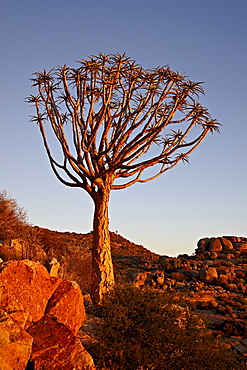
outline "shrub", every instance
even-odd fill
[[[23,229],[27,224],[27,215],[23,208],[19,207],[15,199],[14,199],[8,194],[6,190],[2,190],[4,191],[0,191],[0,239],[5,240],[9,240],[13,238],[18,238],[23,233]]]
[[[40,253],[42,250],[40,244],[39,229],[28,224],[26,211],[17,204],[16,200],[9,195],[6,190],[4,190],[0,192],[0,240],[4,241],[5,247],[1,251],[1,256],[5,261],[11,259],[38,259],[45,255]],[[19,246],[15,249],[10,241],[16,239],[14,244]],[[41,248],[35,248],[39,246]]]
[[[148,289],[140,289],[126,285],[117,287],[104,299],[102,306],[98,307],[97,313],[102,319],[96,328],[99,342],[97,346],[97,352],[93,354],[99,369],[124,370],[150,369],[155,370],[177,369],[190,370],[215,369],[219,370],[242,369],[236,361],[232,353],[220,348],[217,344],[205,331],[203,323],[193,314],[189,310],[185,303],[175,295]]]
[[[233,281],[233,283],[237,285],[241,284],[245,284],[245,280],[242,278],[235,278]]]

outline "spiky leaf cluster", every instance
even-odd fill
[[[155,178],[175,166],[180,161],[188,161],[188,156],[202,141],[209,132],[219,131],[219,123],[211,117],[207,109],[200,104],[197,99],[204,92],[201,83],[191,81],[184,75],[173,71],[167,66],[150,69],[145,69],[123,54],[99,55],[81,60],[78,68],[70,68],[65,65],[52,70],[35,73],[31,83],[38,88],[38,96],[31,95],[27,100],[36,107],[36,115],[32,118],[39,126],[51,165],[57,177],[68,186],[83,187],[92,197],[98,187],[104,186],[104,181],[108,179],[111,189],[123,189],[137,182],[145,182]],[[46,122],[50,123],[53,132],[60,145],[64,159],[61,164],[53,156],[46,132]],[[154,170],[145,177],[146,169],[150,167]]]

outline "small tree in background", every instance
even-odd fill
[[[168,66],[146,70],[125,55],[106,55],[100,54],[80,61],[78,68],[60,67],[52,70],[34,73],[33,83],[38,89],[38,96],[31,95],[27,100],[36,106],[36,115],[32,120],[38,124],[52,169],[59,180],[66,186],[83,188],[92,198],[95,206],[93,226],[93,243],[92,262],[93,266],[92,295],[94,302],[100,302],[104,294],[115,283],[111,256],[108,211],[110,191],[127,188],[137,182],[144,183],[156,178],[182,161],[188,161],[188,156],[199,145],[209,132],[218,131],[219,123],[211,117],[207,109],[196,100],[203,91],[201,83],[189,81],[185,76],[173,71]],[[61,149],[62,157],[58,160],[52,152],[51,134],[53,134]]]
[[[27,226],[27,216],[26,211],[17,204],[16,200],[9,195],[6,190],[2,190],[4,191],[0,191],[0,239],[8,240],[21,237],[23,233],[23,229]]]
[[[22,247],[22,253],[21,258],[24,259],[28,258],[30,259],[35,257],[35,248],[33,248],[34,244],[37,246],[40,242],[39,233],[37,229],[32,227],[28,222],[27,214],[24,208],[20,207],[17,202],[5,189],[0,192],[0,240],[4,241],[4,243],[9,242],[14,239],[18,239]],[[7,250],[5,250],[5,255],[0,256],[6,259],[20,258],[20,254],[17,258],[13,247],[12,253],[9,254]]]

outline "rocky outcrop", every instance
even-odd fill
[[[83,299],[80,289],[77,283],[50,276],[45,267],[37,262],[26,260],[4,262],[0,266],[0,308],[1,312],[0,329],[0,370],[24,370],[30,360],[34,369],[67,369],[90,370],[94,369],[93,361],[76,336],[85,318],[85,311]]]
[[[223,258],[229,256],[229,258],[233,258],[237,255],[247,255],[247,237],[224,236],[222,237],[214,237],[208,238],[208,237],[200,239],[197,244],[196,255],[203,255],[207,258],[216,258],[221,256]]]

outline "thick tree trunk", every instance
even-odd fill
[[[93,303],[97,304],[101,302],[104,295],[114,284],[114,276],[110,244],[109,221],[108,213],[110,190],[106,189],[98,189],[97,194],[94,199],[95,207],[93,227],[93,239],[92,262],[92,281],[91,294]]]

